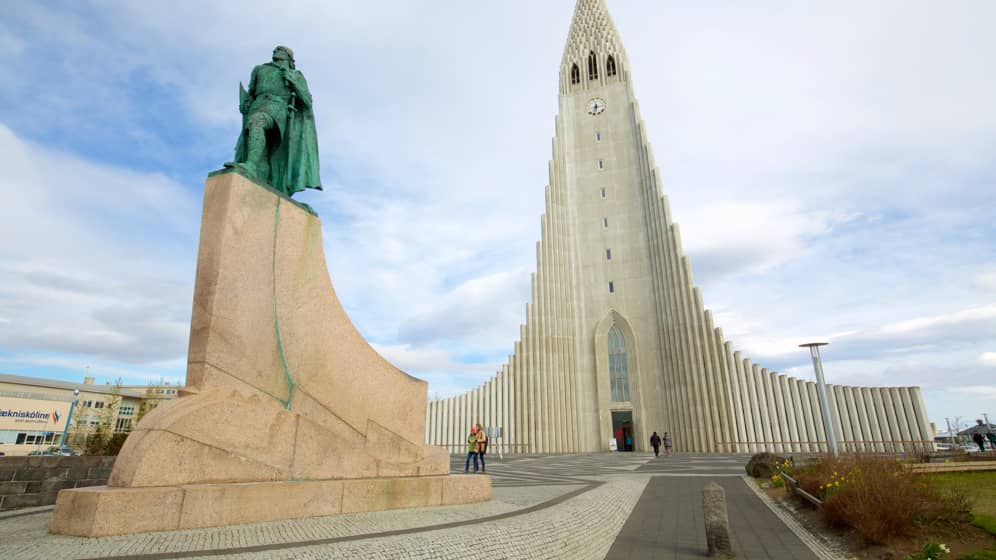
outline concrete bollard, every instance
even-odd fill
[[[731,558],[735,556],[732,550],[729,531],[729,526],[724,489],[716,483],[710,483],[703,488],[703,507],[708,553],[709,557]]]

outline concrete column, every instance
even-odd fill
[[[772,440],[772,449],[776,452],[784,452],[782,444],[784,440],[781,430],[782,425],[779,418],[777,410],[779,405],[779,400],[776,396],[775,390],[777,386],[774,374],[766,368],[761,368],[761,376],[764,384],[765,398],[767,405],[766,413],[768,417],[768,423],[770,427]]]
[[[776,443],[780,438],[780,434],[776,431],[774,411],[775,402],[771,388],[771,381],[766,369],[762,368],[757,364],[751,364],[757,376],[758,389],[761,399],[762,407],[760,411],[764,422],[766,441],[766,450],[773,452],[780,452],[782,448]]]
[[[878,417],[878,413],[880,406],[876,402],[873,394],[875,390],[864,386],[861,390],[863,403],[864,402],[870,430],[874,444],[871,448],[874,452],[881,453],[885,451],[880,421]]]
[[[868,438],[865,438],[862,431],[856,406],[854,400],[852,387],[846,386],[841,388],[843,392],[849,421],[854,439],[854,451],[860,452],[864,450],[864,441]]]
[[[832,385],[834,397],[831,406],[836,408],[836,418],[841,430],[841,438],[845,444],[843,448],[845,452],[851,452],[855,451],[854,442],[855,438],[851,428],[851,424],[846,405],[846,398],[844,395],[843,387],[838,385]],[[828,385],[828,389],[832,388]]]
[[[829,448],[826,440],[827,436],[823,420],[823,416],[824,412],[821,407],[817,387],[815,382],[805,381],[806,391],[809,396],[809,404],[812,415],[813,427],[816,435],[817,447],[817,451],[825,453],[829,453]]]
[[[773,442],[774,440],[768,412],[769,402],[768,396],[764,386],[764,379],[761,374],[761,370],[759,365],[751,363],[749,359],[744,359],[744,365],[745,371],[749,371],[755,391],[758,407],[756,411],[755,421],[760,427],[760,442],[759,451],[765,451],[774,452],[775,448]]]
[[[913,439],[913,435],[910,429],[911,422],[910,419],[910,413],[913,411],[907,411],[902,396],[902,391],[897,387],[890,387],[889,392],[891,393],[893,405],[896,411],[897,420],[904,443],[903,449],[906,453],[912,451],[912,447],[911,443]]]
[[[904,442],[906,438],[901,429],[902,416],[903,412],[901,405],[897,408],[893,394],[889,387],[881,387],[884,408],[885,408],[891,434],[892,434],[892,452],[905,452]]]
[[[805,417],[803,410],[803,405],[799,389],[799,381],[795,378],[786,376],[786,382],[788,386],[791,415],[793,419],[795,430],[795,442],[793,449],[797,452],[808,451],[808,443],[809,439],[806,432]]]
[[[921,389],[918,387],[909,387],[908,389],[915,410],[921,439],[925,442],[925,450],[929,452],[934,450],[933,439],[934,435],[930,428],[929,420],[927,416],[925,403],[923,398]]]
[[[748,451],[748,437],[746,423],[749,405],[744,402],[743,379],[739,374],[737,369],[731,342],[725,341],[723,345],[723,354],[728,383],[730,388],[731,408],[735,438],[737,442],[734,452],[743,453]],[[721,331],[718,336],[723,339]]]
[[[712,426],[712,417],[709,405],[710,401],[706,378],[706,372],[703,363],[703,347],[699,327],[701,320],[696,308],[696,293],[691,277],[690,263],[687,257],[683,257],[682,263],[686,286],[689,290],[688,309],[688,328],[690,335],[690,354],[692,358],[692,383],[694,390],[695,405],[698,412],[697,419],[700,422],[697,429],[700,435],[698,439],[699,446],[698,450],[702,452],[712,452],[714,441]]]
[[[814,425],[815,416],[812,410],[810,397],[806,383],[801,379],[795,379],[796,386],[795,393],[801,408],[802,432],[804,436],[806,443],[802,448],[804,452],[817,453],[819,449],[817,444],[818,440]]]
[[[691,389],[691,363],[688,351],[686,324],[684,317],[684,307],[679,272],[678,274],[680,257],[676,248],[676,242],[674,234],[677,224],[671,224],[668,237],[668,266],[669,280],[667,288],[673,303],[673,314],[670,319],[669,327],[675,339],[674,350],[676,354],[677,366],[675,370],[677,389],[680,401],[685,404],[680,408],[681,426],[674,436],[675,450],[686,451],[692,448],[695,440],[695,408],[692,404],[694,398]]]
[[[718,378],[714,365],[714,358],[712,350],[713,329],[708,320],[711,314],[705,310],[700,289],[693,286],[693,291],[697,326],[696,333],[699,338],[699,345],[698,350],[702,366],[705,395],[705,408],[709,426],[710,444],[709,451],[718,452],[723,441],[722,432],[721,401],[719,393]]]
[[[876,411],[876,415],[879,421],[883,439],[883,451],[892,453],[896,451],[896,446],[895,442],[898,438],[893,431],[893,422],[889,417],[889,411],[891,408],[891,403],[887,407],[887,391],[879,387],[871,389]]]
[[[521,329],[520,330],[520,341],[515,342],[515,348],[513,357],[514,381],[516,392],[515,402],[516,406],[514,410],[516,431],[515,440],[517,453],[526,453],[528,441],[528,433],[526,429],[526,422],[527,396],[525,392],[526,382],[522,368]]]
[[[868,416],[864,398],[864,392],[862,388],[858,387],[852,387],[851,390],[857,410],[857,415],[862,433],[862,438],[865,442],[862,446],[862,450],[866,452],[871,452],[875,449],[874,444],[875,438],[870,421]]]
[[[838,448],[842,450],[846,453],[850,448],[848,448],[850,439],[844,435],[844,429],[840,414],[840,407],[838,400],[837,386],[827,383],[827,400],[829,401],[830,409],[833,413],[833,430],[839,444]]]
[[[917,418],[908,391],[903,387],[894,387],[889,389],[894,395],[893,400],[896,405],[898,414],[901,406],[903,412],[900,418],[900,426],[903,433],[904,439],[908,442],[905,447],[906,452],[914,452],[923,447],[916,442],[920,439]]]
[[[736,452],[740,444],[737,436],[736,419],[736,413],[733,406],[733,391],[730,381],[730,375],[727,369],[726,350],[722,329],[714,326],[711,330],[712,336],[712,352],[714,368],[717,379],[717,405],[720,411],[720,428],[721,436],[720,441],[726,443],[725,448],[721,452]],[[713,321],[712,313],[708,311],[707,324],[712,325]]]
[[[745,405],[743,408],[744,424],[747,436],[746,440],[750,442],[747,451],[751,453],[759,452],[760,448],[758,442],[764,440],[758,418],[758,404],[753,376],[750,368],[744,368],[745,361],[740,351],[736,351],[733,356],[737,374],[741,381],[742,401]]]
[[[782,405],[784,409],[785,422],[783,428],[783,433],[789,435],[786,439],[790,442],[787,449],[791,452],[798,452],[799,448],[798,443],[800,439],[798,429],[798,425],[796,421],[795,406],[791,397],[791,389],[790,382],[792,379],[782,373],[777,376],[782,395]]]

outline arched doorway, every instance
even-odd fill
[[[630,452],[634,451],[634,437],[633,415],[631,410],[618,410],[611,412],[612,420],[612,432],[617,444],[617,451],[624,452]]]

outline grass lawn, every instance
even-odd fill
[[[972,499],[973,507],[973,523],[984,529],[991,534],[996,535],[996,471],[978,471],[976,472],[958,472],[924,475],[930,482],[941,488],[962,491]]]
[[[943,489],[964,492],[972,501],[973,524],[983,529],[992,535],[996,535],[996,471],[978,471],[974,472],[955,472],[924,475],[931,484]],[[959,560],[996,560],[996,546],[956,557]]]

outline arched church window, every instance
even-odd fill
[[[580,74],[579,69],[577,64],[573,64],[571,71],[571,83],[572,85],[580,83]]]
[[[625,340],[622,332],[617,326],[613,326],[608,332],[608,350],[611,391],[611,400],[617,402],[630,402],[630,395]]]
[[[608,77],[615,76],[617,72],[616,69],[616,64],[613,56],[610,55],[607,59],[606,68],[606,72]]]
[[[588,59],[588,80],[594,80],[598,78],[598,72],[596,56],[594,52],[591,50]]]

